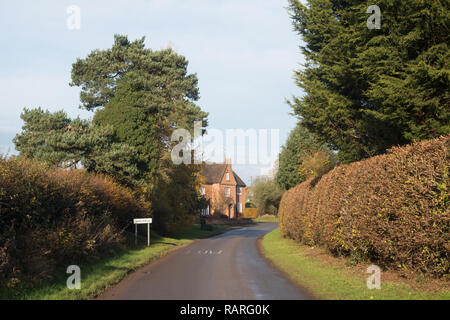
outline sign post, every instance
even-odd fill
[[[138,219],[133,219],[133,223],[135,224],[135,243],[137,246],[137,225],[140,224],[147,224],[147,246],[150,246],[150,225],[152,222],[152,218],[136,218]]]

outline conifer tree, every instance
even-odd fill
[[[36,109],[25,109],[21,115],[24,123],[21,133],[16,135],[13,141],[21,155],[59,167],[71,169],[84,167],[87,171],[109,175],[122,184],[135,187],[143,179],[139,175],[136,149],[123,143],[116,142],[114,138],[114,131],[112,126],[105,126],[93,125],[89,120],[70,119],[64,111],[51,113],[38,108]]]
[[[308,0],[305,6],[298,0],[289,0],[289,9],[295,30],[301,35],[304,42],[301,50],[306,59],[304,67],[296,72],[296,84],[304,90],[304,96],[293,98],[290,102],[296,115],[300,117],[304,125],[328,142],[333,149],[338,150],[340,159],[347,162],[382,153],[391,146],[405,144],[417,140],[432,138],[450,133],[449,76],[449,34],[450,10],[448,1],[432,0],[428,1],[418,0],[405,1],[381,0],[376,2],[381,12],[381,29],[368,29],[367,20],[371,14],[366,11],[373,1],[353,0]]]

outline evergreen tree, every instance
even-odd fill
[[[205,127],[207,113],[202,111],[195,103],[199,98],[198,81],[196,75],[187,73],[188,61],[182,56],[177,54],[171,49],[153,51],[144,47],[144,38],[131,42],[124,36],[116,35],[111,49],[93,51],[84,59],[78,59],[72,69],[72,85],[80,86],[82,107],[88,110],[96,110],[93,123],[103,126],[108,125],[113,126],[116,140],[136,149],[138,154],[138,169],[145,182],[145,195],[151,199],[155,226],[161,233],[171,233],[191,222],[199,208],[200,165],[174,165],[169,155],[174,143],[170,140],[173,129],[182,128],[193,131],[194,121],[202,121]]]
[[[304,91],[305,95],[290,102],[296,114],[301,118],[305,126],[328,142],[339,154],[340,159],[347,162],[382,153],[391,146],[405,144],[416,140],[432,138],[450,133],[449,80],[449,2],[437,0],[424,1],[420,0],[403,1],[381,0],[376,3],[381,11],[381,29],[371,29],[367,28],[367,20],[371,14],[366,12],[372,2],[367,0],[308,0],[307,6],[296,0],[289,0],[289,8],[295,30],[303,37],[304,45],[301,49],[306,61],[303,69],[296,72],[296,82]]]
[[[116,35],[114,43],[111,49],[101,51],[96,50],[89,54],[86,59],[79,59],[73,64],[72,75],[72,85],[80,86],[82,90],[80,94],[83,109],[92,110],[101,107],[96,113],[94,119],[95,123],[113,125],[118,139],[138,149],[142,162],[142,169],[154,174],[160,169],[161,160],[171,147],[170,138],[173,129],[180,128],[192,129],[195,120],[203,120],[205,125],[207,115],[193,102],[199,99],[198,81],[196,75],[187,73],[188,62],[184,57],[177,54],[171,49],[153,51],[144,47],[144,38],[131,42],[124,36]]]
[[[36,109],[25,109],[21,115],[24,125],[21,132],[13,140],[18,151],[24,156],[48,163],[55,166],[73,169],[82,166],[91,172],[102,173],[110,176],[120,183],[130,186],[136,185],[139,181],[139,173],[137,165],[137,152],[134,148],[122,143],[114,142],[114,131],[112,126],[106,126],[92,125],[89,121],[78,118],[71,120],[63,110],[53,113],[38,108]]]

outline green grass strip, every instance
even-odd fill
[[[262,254],[280,269],[289,275],[294,282],[305,288],[315,296],[320,299],[332,299],[339,300],[343,299],[360,300],[422,300],[424,299],[441,300],[450,300],[450,291],[444,289],[440,290],[427,291],[414,289],[407,283],[383,281],[383,276],[381,273],[381,289],[368,290],[366,280],[369,274],[356,274],[343,265],[335,264],[332,265],[320,260],[316,257],[304,253],[311,249],[309,247],[300,245],[291,239],[286,239],[282,237],[278,228],[265,236],[261,243]]]

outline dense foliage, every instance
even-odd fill
[[[92,122],[79,119],[69,119],[63,111],[52,113],[40,109],[24,110],[22,117],[24,124],[22,132],[13,139],[22,156],[65,168],[83,167],[90,172],[108,175],[123,185],[133,188],[139,196],[151,200],[155,228],[162,233],[172,233],[188,225],[199,211],[203,202],[199,193],[200,179],[200,165],[174,165],[170,157],[170,151],[177,142],[171,141],[171,134],[177,127],[193,131],[194,121],[201,121],[205,127],[207,114],[194,103],[199,97],[198,81],[195,74],[187,74],[188,61],[170,49],[155,51],[144,47],[144,38],[130,42],[126,36],[116,35],[112,48],[105,50],[94,50],[84,59],[78,59],[72,66],[72,85],[81,87],[81,107],[95,112]]]
[[[120,183],[129,186],[137,186],[139,182],[139,172],[137,164],[137,150],[129,145],[115,141],[113,126],[108,125],[102,126],[92,124],[86,120],[68,118],[66,113],[62,111],[52,113],[39,108],[31,110],[25,109],[21,115],[24,123],[21,133],[16,135],[14,141],[16,148],[23,156],[47,163],[59,167],[73,169],[82,166],[90,172],[102,173],[110,176]]]
[[[258,209],[258,215],[269,214],[277,214],[279,205],[283,192],[276,183],[274,179],[261,177],[256,179],[251,187],[251,191],[253,195],[253,202]]]
[[[83,109],[92,110],[101,109],[96,112],[94,119],[95,123],[112,125],[119,140],[137,148],[146,172],[155,173],[159,167],[159,161],[168,150],[170,146],[170,137],[174,128],[192,128],[195,120],[206,120],[207,114],[194,103],[199,97],[198,81],[196,75],[187,73],[188,62],[184,57],[177,54],[170,48],[158,51],[153,51],[144,47],[144,38],[131,42],[124,36],[116,35],[111,49],[103,50],[94,50],[84,59],[79,59],[72,66],[72,84],[81,87],[80,97]]]
[[[448,276],[450,269],[449,259],[450,245],[450,199],[448,190],[450,161],[450,135],[438,139],[420,142],[403,147],[396,147],[389,150],[387,154],[377,156],[347,165],[340,165],[320,178],[307,180],[286,192],[281,201],[279,213],[280,227],[283,235],[312,246],[324,246],[334,254],[349,257],[353,262],[370,261],[382,267],[396,269],[406,274],[417,271],[438,276]]]
[[[370,14],[365,11],[374,2],[366,0],[308,0],[305,6],[298,0],[289,0],[292,19],[295,30],[303,37],[302,52],[306,59],[305,67],[296,72],[296,82],[304,91],[304,96],[292,99],[291,104],[295,113],[302,118],[302,123],[337,150],[341,161],[350,162],[385,152],[389,147],[448,134],[450,130],[449,79],[450,71],[449,34],[450,10],[448,1],[435,0],[429,1],[418,0],[404,1],[382,0],[376,2],[381,11],[381,29],[369,29],[366,24]]]
[[[112,126],[117,141],[135,148],[138,154],[137,165],[141,177],[145,182],[145,192],[154,204],[155,227],[162,232],[174,232],[177,226],[183,226],[192,221],[192,217],[199,211],[200,200],[199,189],[200,179],[199,175],[200,167],[195,165],[174,165],[170,159],[169,153],[174,144],[171,140],[171,135],[174,129],[181,128],[192,130],[195,121],[202,121],[205,126],[207,114],[194,103],[199,97],[198,81],[196,75],[187,73],[188,61],[170,49],[155,51],[144,47],[144,38],[131,42],[124,36],[116,35],[111,49],[93,51],[84,59],[78,59],[72,69],[72,85],[80,86],[82,90],[80,96],[83,108],[96,111],[93,124],[101,126]]]
[[[89,259],[95,259],[121,247],[124,243],[123,231],[130,226],[134,217],[144,217],[150,215],[149,202],[138,200],[130,189],[118,185],[109,178],[99,175],[90,174],[81,169],[69,170],[59,169],[21,157],[9,159],[0,157],[0,285],[14,286],[23,279],[38,281],[50,278],[71,264],[79,264]]]

